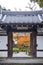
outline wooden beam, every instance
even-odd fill
[[[39,49],[36,51],[43,52],[43,48],[42,50]]]
[[[35,32],[31,33],[33,34],[33,56],[36,57],[36,53],[37,51],[36,52],[37,46],[36,42],[37,44],[36,37],[37,33]]]
[[[36,57],[36,32],[32,32],[30,35],[30,43],[31,51],[31,55],[34,57]]]
[[[13,52],[13,36],[11,31],[9,31],[8,34],[8,57],[10,57],[11,59]]]
[[[39,35],[37,32],[37,36],[43,36],[43,33],[39,33]]]
[[[1,52],[5,51],[9,51],[7,50],[3,49],[5,50],[0,50]]]
[[[0,34],[0,36],[7,36],[7,34]]]

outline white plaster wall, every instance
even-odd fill
[[[38,44],[37,49],[43,50],[43,36],[37,36],[37,46]],[[38,51],[37,53],[37,57],[43,57],[43,52]]]
[[[7,37],[8,36],[0,36],[0,50],[5,50],[9,49],[7,47],[7,42],[8,44],[7,40],[8,42]],[[9,52],[5,51],[4,52],[2,51],[0,53],[0,57],[7,57],[7,53]]]

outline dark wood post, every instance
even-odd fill
[[[9,31],[8,34],[8,57],[10,57],[11,59],[13,52],[13,36],[12,31]]]
[[[30,35],[30,42],[31,46],[30,44],[31,50],[31,55],[34,57],[36,57],[36,32],[32,32]]]

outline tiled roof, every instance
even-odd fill
[[[21,12],[16,12],[18,11],[15,12],[11,11],[13,12],[9,11],[4,11],[1,13],[0,14],[0,23],[39,23],[43,22],[43,10],[39,11],[35,11],[31,12],[33,11],[29,12],[28,11],[26,12],[27,11]]]

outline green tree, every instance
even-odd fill
[[[43,7],[43,0],[36,0],[40,6],[41,7]]]
[[[0,4],[0,10],[2,8]]]
[[[6,8],[4,7],[3,6],[2,10],[6,11]]]

